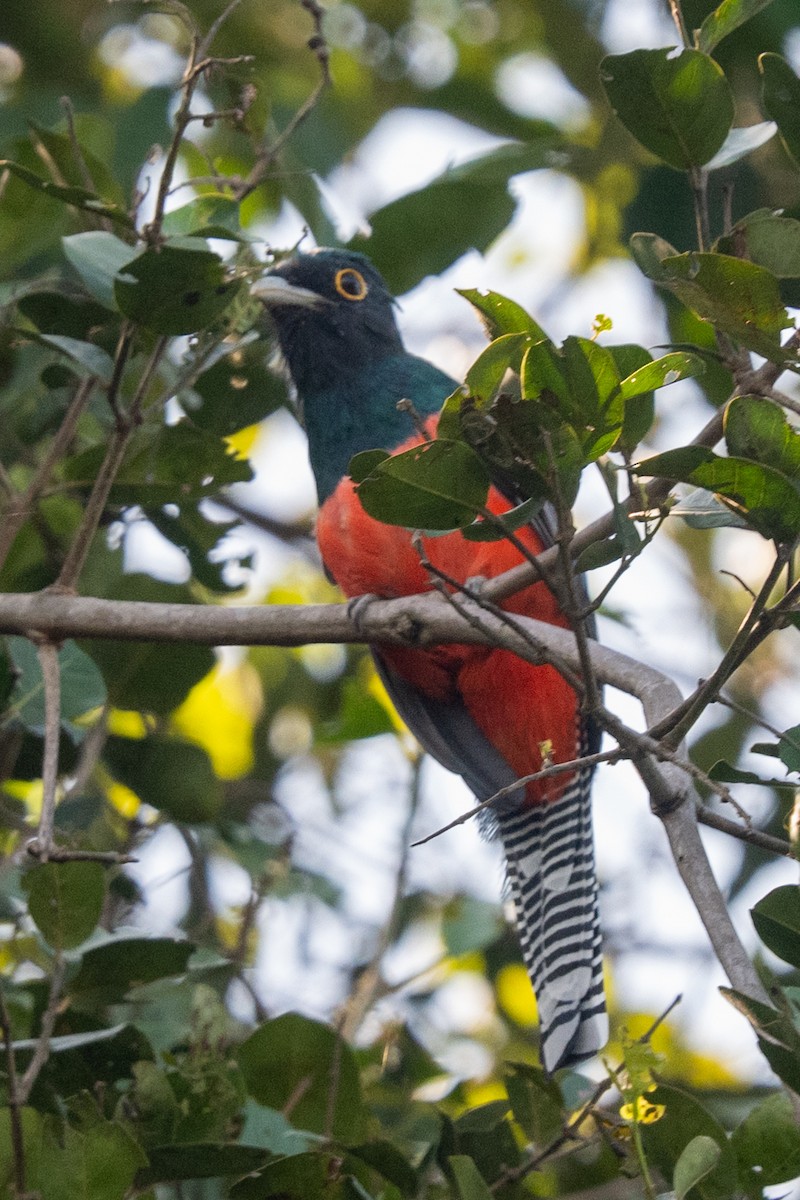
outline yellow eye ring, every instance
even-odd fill
[[[367,284],[362,274],[354,268],[344,268],[337,271],[334,280],[334,285],[338,294],[349,301],[361,301],[366,297],[368,290]]]

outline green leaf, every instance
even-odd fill
[[[555,1139],[563,1128],[563,1101],[558,1087],[552,1079],[547,1077],[542,1069],[527,1063],[506,1063],[504,1081],[515,1120],[533,1144],[546,1145]]]
[[[207,249],[201,239],[185,239],[179,245],[176,240],[159,248],[150,248],[127,264],[114,282],[114,296],[121,311],[132,320],[163,335],[178,335],[192,333],[206,327],[222,315],[234,299],[241,287],[241,281],[234,280],[219,257]]]
[[[760,210],[743,218],[735,224],[731,232],[718,240],[716,248],[720,253],[746,258],[769,271],[778,278],[800,278],[800,221],[779,215],[769,210]]]
[[[624,414],[624,403],[619,388],[619,376],[613,355],[607,349],[588,339],[568,336],[563,345],[565,372],[569,390],[570,419],[581,441],[585,462],[594,461],[613,447],[621,431]]]
[[[354,483],[359,484],[370,475],[386,459],[390,456],[388,451],[380,449],[361,451],[351,458],[348,468],[348,472]]]
[[[428,530],[446,530],[455,529],[471,522],[486,502],[489,485],[486,469],[474,451],[463,443],[439,439],[385,459],[357,486],[357,494],[365,510],[372,516],[387,523]]]
[[[719,494],[763,536],[783,542],[793,542],[800,532],[800,492],[786,476],[771,467],[742,458],[720,458],[704,447],[690,446],[666,452],[634,465],[631,469],[638,475],[664,478],[700,486]]]
[[[497,939],[503,928],[503,921],[497,906],[473,897],[462,896],[452,900],[445,910],[442,926],[442,934],[448,954],[457,956],[483,949]]]
[[[488,335],[491,340],[510,333],[525,333],[537,341],[548,340],[546,334],[534,319],[517,303],[495,292],[481,289],[455,289],[458,293],[470,302],[480,314]]]
[[[196,947],[189,941],[166,937],[147,938],[134,934],[123,936],[118,932],[112,939],[85,951],[76,977],[71,981],[69,991],[74,994],[99,992],[105,996],[123,998],[130,989],[159,979],[185,974],[188,960]]]
[[[109,738],[104,755],[110,769],[119,781],[136,793],[141,800],[155,808],[174,821],[187,824],[194,824],[215,821],[220,814],[223,804],[222,785],[215,775],[208,754],[198,746],[169,737],[150,736],[140,740],[115,737]]]
[[[146,1165],[147,1159],[141,1147],[126,1128],[118,1122],[99,1120],[88,1128],[76,1129],[64,1124],[61,1144],[54,1139],[46,1152],[49,1168],[46,1182],[43,1188],[45,1200],[123,1200],[128,1193],[138,1169]]]
[[[768,270],[744,260],[721,254],[693,252],[663,259],[661,266],[668,274],[662,285],[670,288],[686,306],[752,350],[771,360],[783,363],[788,358],[780,344],[780,332],[793,324],[781,300],[777,280]]]
[[[736,1153],[741,1174],[748,1171],[757,1190],[786,1182],[800,1174],[800,1134],[792,1102],[788,1095],[781,1093],[766,1098],[756,1105],[732,1133],[731,1142]]]
[[[800,890],[797,885],[787,884],[774,889],[760,900],[751,911],[753,922],[759,936],[768,948],[780,958],[795,967],[800,967]]]
[[[232,453],[224,441],[185,419],[175,424],[161,427],[154,433],[153,428],[143,428],[133,435],[110,493],[110,500],[113,504],[150,506],[156,504],[181,503],[218,493],[223,486],[252,480],[253,472],[248,462]],[[65,463],[64,473],[69,482],[88,489],[96,477],[106,452],[106,445],[98,443]]]
[[[137,1189],[143,1189],[159,1183],[246,1175],[263,1167],[270,1157],[270,1152],[261,1147],[230,1143],[185,1143],[157,1145],[148,1150],[149,1164],[138,1171],[135,1182]]]
[[[508,333],[497,338],[484,349],[466,373],[465,387],[469,397],[480,406],[488,404],[509,371],[519,371],[522,358],[529,341],[529,336],[524,333]]]
[[[181,236],[212,237],[243,242],[248,242],[261,240],[242,233],[240,224],[239,203],[221,194],[206,193],[178,208],[165,213],[162,229],[167,237]]]
[[[800,435],[788,421],[785,412],[778,404],[759,396],[741,395],[731,400],[725,411],[725,435],[727,446],[731,455],[750,459],[768,465],[794,481],[800,481]]]
[[[470,249],[485,250],[509,224],[516,210],[516,202],[507,189],[508,180],[517,174],[549,166],[553,150],[562,144],[561,134],[552,127],[542,131],[539,141],[502,147],[449,171],[425,187],[401,197],[370,215],[371,236],[355,238],[349,247],[368,254],[395,294],[403,294],[427,275],[438,275]]]
[[[660,1083],[656,1090],[648,1094],[647,1101],[657,1105],[664,1105],[665,1111],[659,1120],[639,1126],[647,1159],[669,1179],[673,1177],[686,1148],[699,1137],[713,1141],[720,1151],[716,1164],[700,1178],[695,1178],[693,1193],[694,1200],[727,1200],[738,1193],[736,1158],[723,1128],[711,1113],[695,1098],[677,1088]],[[709,1148],[700,1147],[700,1157],[707,1165],[710,1159]]]
[[[709,54],[718,43],[770,4],[773,0],[723,0],[716,9],[705,18],[698,32],[697,43],[700,50]]]
[[[166,716],[184,700],[192,688],[213,669],[216,661],[213,651],[210,647],[126,641],[95,640],[85,646],[106,682],[110,701],[116,707]],[[168,584],[140,574],[131,573],[113,581],[103,579],[103,586],[93,594],[103,594],[110,599],[144,602],[195,604],[197,600],[189,586]]]
[[[330,1156],[316,1152],[307,1152],[275,1160],[260,1171],[251,1173],[233,1185],[229,1193],[231,1200],[324,1200],[332,1195],[331,1184],[338,1177],[342,1162]]]
[[[600,75],[610,103],[626,128],[642,145],[673,167],[684,170],[707,163],[719,151],[733,123],[734,107],[730,88],[719,65],[706,55],[691,49],[680,50],[659,49],[637,51],[605,57],[600,65]]]
[[[448,1158],[448,1163],[453,1175],[459,1200],[492,1200],[493,1194],[472,1159],[465,1155],[453,1155]]]
[[[784,731],[780,739],[778,749],[779,757],[789,771],[796,772],[800,771],[800,725],[796,725]]]
[[[62,723],[76,739],[83,736],[83,730],[73,724],[74,720],[90,711],[103,706],[107,697],[106,688],[101,674],[90,657],[73,642],[69,641],[64,644],[58,655],[60,679],[60,714]],[[27,638],[11,637],[6,641],[18,675],[15,688],[10,699],[10,712],[28,728],[39,734],[43,733],[45,721],[44,682],[36,648]]]
[[[261,1104],[281,1111],[291,1099],[291,1121],[295,1127],[347,1141],[360,1139],[364,1132],[366,1116],[361,1097],[358,1068],[352,1051],[337,1033],[328,1026],[295,1013],[287,1013],[262,1025],[238,1048],[237,1059],[250,1095]]]
[[[678,252],[672,245],[656,234],[640,232],[632,234],[629,244],[635,262],[646,277],[657,283],[668,282],[670,277],[668,273],[662,264],[667,259],[677,256]]]
[[[64,238],[62,243],[66,258],[79,275],[90,294],[106,308],[118,311],[114,290],[115,276],[136,257],[137,250],[106,231],[89,231]]]
[[[717,1141],[706,1135],[698,1135],[685,1146],[675,1166],[673,1177],[673,1186],[676,1200],[684,1200],[688,1193],[716,1167],[721,1155],[721,1148]]]
[[[483,518],[470,525],[463,527],[461,531],[463,537],[469,541],[480,542],[488,542],[501,540],[506,535],[506,531],[514,531],[531,521],[543,508],[545,501],[543,497],[534,497],[499,515],[497,525]]]
[[[182,394],[179,398],[184,409],[193,424],[209,433],[224,437],[261,421],[287,402],[286,384],[276,372],[266,369],[263,343],[255,342],[226,354],[200,375],[193,384],[191,392]]]
[[[103,217],[117,224],[122,228],[133,231],[135,227],[130,215],[120,206],[103,200],[94,193],[84,188],[57,184],[40,176],[21,164],[3,159],[0,163],[0,171],[8,171],[32,188],[41,192],[51,198],[73,207],[86,211],[97,217]]]
[[[28,897],[30,914],[43,936],[55,949],[64,950],[72,949],[84,942],[94,930],[101,915],[105,898],[105,873],[100,863],[76,861],[70,862],[40,864],[28,870],[23,877],[23,887]]]
[[[790,66],[780,55],[773,53],[761,54],[758,61],[762,79],[762,104],[765,111],[777,124],[780,136],[786,151],[800,168],[800,80]]]
[[[648,363],[622,380],[620,384],[620,396],[625,402],[644,393],[667,386],[684,379],[696,377],[705,371],[705,365],[699,356],[683,352],[673,352]]]
[[[70,337],[48,334],[39,334],[36,339],[57,351],[81,368],[81,374],[98,379],[101,383],[108,384],[111,379],[114,367],[113,361],[108,353],[97,345]]]

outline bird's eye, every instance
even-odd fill
[[[361,301],[366,297],[368,290],[367,284],[363,276],[358,270],[351,268],[346,268],[338,270],[334,279],[334,285],[338,294],[349,301]]]

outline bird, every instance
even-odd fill
[[[457,644],[423,648],[380,645],[371,648],[376,666],[396,709],[425,751],[464,780],[480,802],[507,788],[512,790],[488,808],[490,833],[501,840],[521,948],[537,1000],[541,1061],[547,1075],[585,1060],[604,1046],[608,1036],[590,799],[592,769],[589,765],[512,788],[515,782],[553,762],[569,762],[598,748],[593,723],[582,715],[577,693],[552,665],[535,666],[502,648]],[[396,454],[435,437],[438,413],[459,385],[455,379],[405,348],[396,319],[396,301],[373,263],[361,252],[324,248],[293,252],[260,275],[251,291],[265,306],[274,326],[282,368],[288,374],[308,439],[309,455],[318,493],[317,540],[326,571],[349,598],[407,596],[432,590],[431,570],[459,583],[496,577],[523,560],[519,550],[508,541],[468,541],[458,531],[420,539],[427,561],[424,566],[412,531],[377,521],[364,510],[348,468],[355,453],[377,447]],[[554,593],[538,581],[501,603],[504,610],[569,628]],[[554,526],[546,511],[516,533],[529,550],[537,554],[554,541]],[[515,500],[493,483],[487,504],[495,513],[507,512]]]

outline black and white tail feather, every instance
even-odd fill
[[[542,1062],[548,1071],[583,1060],[597,1052],[609,1038],[604,995],[602,948],[589,795],[591,771],[582,771],[558,801],[516,812],[499,811],[494,819],[506,853],[509,890],[516,909],[516,922],[525,963],[533,984],[539,1012]]]
[[[558,801],[522,809],[514,772],[485,737],[461,702],[432,701],[407,683],[375,653],[376,667],[397,709],[424,748],[446,768],[461,775],[479,800],[487,800],[503,788],[512,788],[502,801],[479,814],[482,833],[491,838],[500,837],[506,854],[508,887],[516,909],[516,923],[524,958],[538,1002],[542,1061],[548,1073],[581,1061],[601,1050],[609,1036],[604,996],[601,935],[595,870],[590,795],[592,768],[580,770]],[[583,755],[597,748],[597,735],[584,721],[577,737]]]

